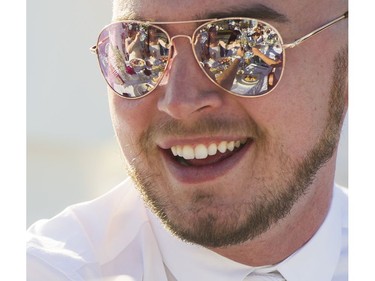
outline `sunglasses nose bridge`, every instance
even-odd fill
[[[188,35],[180,34],[181,35],[176,35],[170,38],[170,44],[172,47],[171,54],[173,54],[174,50],[173,50],[175,43],[173,41],[178,38],[184,38],[189,40],[189,43],[192,47],[193,45],[193,39],[192,37]],[[194,53],[194,49],[193,47],[193,51]]]
[[[170,38],[171,42],[173,42],[174,39],[179,38],[184,38],[188,39],[191,44],[192,42],[193,41],[191,36],[187,35],[176,35]]]

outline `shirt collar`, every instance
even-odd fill
[[[150,212],[149,214],[163,257],[165,264],[178,281],[191,280],[215,280],[219,281],[232,280],[242,280],[253,271],[257,271],[262,268],[244,265],[233,261],[203,247],[196,245],[183,242],[164,229],[159,220],[155,215]],[[271,267],[278,271],[289,281],[317,281],[331,280],[340,257],[341,241],[341,230],[342,224],[340,203],[335,192],[334,193],[330,209],[322,225],[313,237],[300,249],[282,262]]]

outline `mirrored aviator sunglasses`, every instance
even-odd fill
[[[156,22],[128,21],[115,22],[105,27],[100,34],[96,45],[90,49],[97,55],[101,71],[107,83],[113,91],[122,97],[130,99],[141,98],[151,93],[158,85],[162,79],[172,55],[173,40],[178,37],[189,38],[196,61],[205,75],[220,88],[236,96],[249,97],[258,97],[270,93],[276,86],[282,77],[285,61],[285,49],[294,47],[307,39],[348,16],[348,12],[289,44],[284,44],[278,31],[271,25],[263,21],[251,18],[229,18],[209,20],[201,20],[177,22]],[[189,23],[205,22],[194,31],[193,36],[179,35],[172,37],[159,25]]]

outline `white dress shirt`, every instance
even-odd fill
[[[347,217],[347,195],[345,189],[335,186],[333,199],[328,215],[319,230],[303,247],[279,264],[260,267],[253,267],[237,263],[200,246],[184,242],[170,234],[144,205],[142,199],[130,180],[126,180],[114,189],[95,200],[69,207],[52,219],[38,221],[28,229],[27,254],[28,258],[27,265],[28,281],[59,280],[90,281],[94,280],[109,281],[152,281],[190,281],[202,280],[206,281],[251,280],[251,276],[263,272],[277,271],[288,281],[347,281],[347,240],[348,236]]]

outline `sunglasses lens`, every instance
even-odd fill
[[[137,98],[148,94],[157,86],[162,77],[167,65],[169,48],[170,47],[168,37],[163,31],[155,26],[145,24],[138,22],[118,22],[110,25],[103,30],[99,36],[97,47],[99,63],[102,72],[108,85],[118,94],[127,98]]]
[[[284,57],[281,38],[276,30],[268,24],[254,19],[226,19],[208,23],[202,26],[195,32],[194,39],[194,45],[197,58],[207,76],[216,84],[236,95],[243,96],[258,96],[263,95],[271,91],[277,84],[282,74]]]

